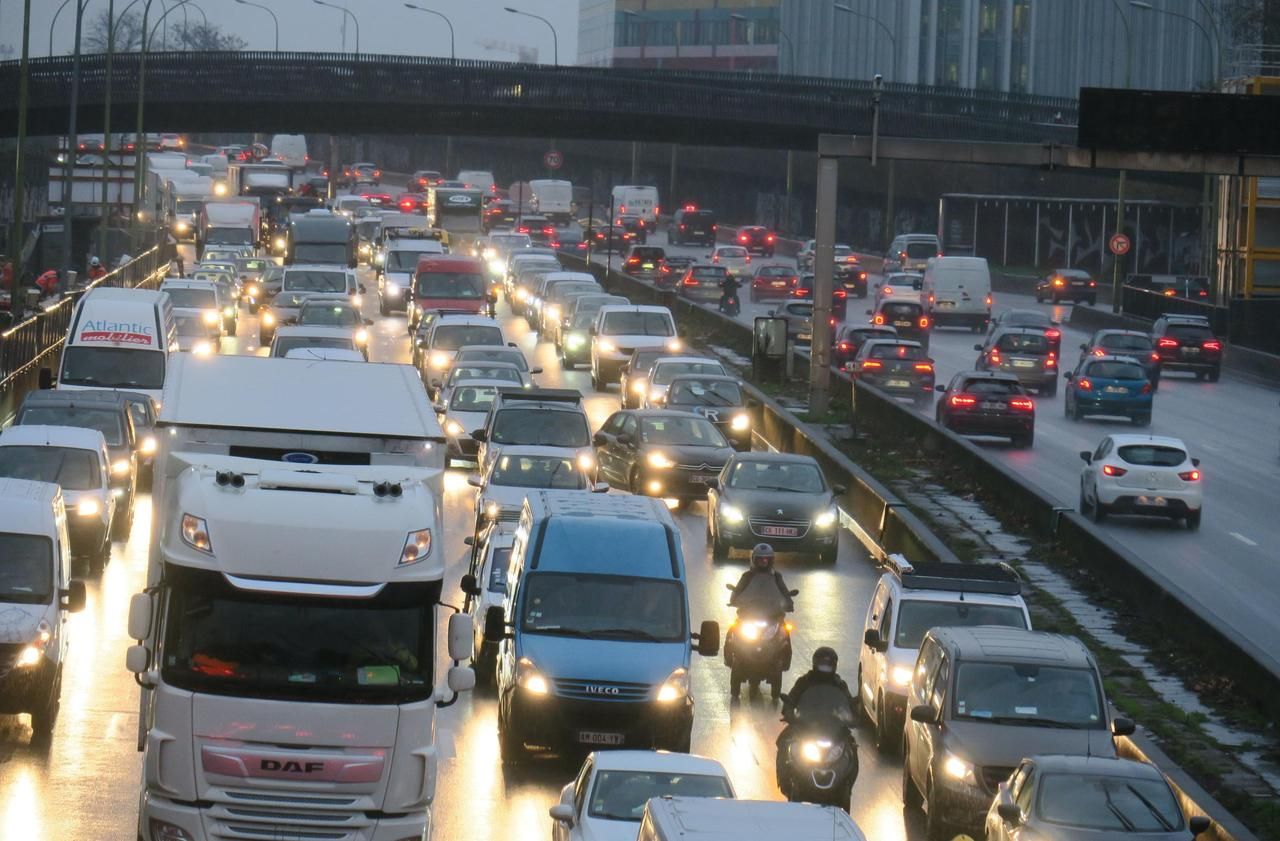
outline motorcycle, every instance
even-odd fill
[[[859,771],[858,747],[853,735],[854,715],[845,692],[834,686],[816,685],[804,692],[793,712],[785,706],[783,720],[788,724],[778,739],[778,782],[780,790],[792,802],[807,802],[837,806],[849,812],[852,790]]]
[[[752,692],[758,692],[762,682],[769,683],[772,699],[778,699],[781,694],[783,673],[790,669],[792,654],[791,633],[794,627],[784,619],[787,608],[771,580],[764,580],[765,589],[773,591],[753,598],[750,590],[740,601],[737,615],[727,631],[724,644],[724,660],[730,671],[730,687],[732,696],[738,696],[743,682],[748,682]],[[794,598],[800,591],[792,590],[789,595]],[[734,585],[725,585],[732,590]]]
[[[741,309],[739,295],[735,292],[722,294],[719,304],[719,311],[730,316],[737,316]]]

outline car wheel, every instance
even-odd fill
[[[1088,306],[1095,306],[1097,302],[1096,296],[1087,299]]]
[[[836,544],[827,549],[821,550],[818,554],[818,559],[820,563],[830,566],[837,563],[838,555],[838,541]]]
[[[1188,530],[1198,530],[1200,526],[1202,513],[1202,508],[1188,513],[1184,519]]]
[[[940,810],[935,802],[934,787],[930,781],[927,795],[926,820],[925,831],[926,841],[951,841],[955,832],[941,819]]]
[[[920,809],[923,803],[923,799],[910,774],[910,760],[905,733],[903,739],[902,788],[901,798],[904,810],[911,811]]]
[[[100,576],[110,559],[111,545],[110,539],[104,538],[102,545],[90,555],[88,559],[87,570],[90,576]]]
[[[1107,513],[1107,506],[1095,497],[1091,509],[1092,520],[1096,523],[1101,524],[1106,519]]]
[[[1034,429],[1026,434],[1018,436],[1014,438],[1014,445],[1019,448],[1026,449],[1033,447],[1034,443]]]
[[[385,317],[389,316],[391,311],[383,297],[379,295],[379,311],[381,316]]]
[[[1058,389],[1057,379],[1050,381],[1049,385],[1041,388],[1041,395],[1047,397],[1055,397]]]
[[[1220,378],[1220,369],[1216,368],[1207,373],[1209,374],[1207,376],[1209,382],[1218,382]]]
[[[61,677],[59,676],[55,681],[49,697],[43,705],[30,712],[33,739],[43,742],[50,738],[60,709],[60,700],[59,702]]]
[[[562,353],[561,358],[561,366],[564,371],[572,371],[576,369],[576,362],[567,358]]]
[[[504,725],[500,719],[499,736],[501,761],[505,765],[517,765],[526,758],[527,752],[521,737],[513,731],[509,724]]]
[[[884,706],[882,693],[878,698],[876,706],[877,712],[875,726],[876,747],[881,754],[892,755],[896,752],[901,743],[900,734],[894,734],[889,731],[887,724],[887,713]]]
[[[593,366],[591,373],[591,385],[594,391],[603,391],[604,389],[603,385],[597,373],[597,369]]]

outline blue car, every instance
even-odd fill
[[[1137,426],[1148,426],[1151,419],[1154,388],[1142,366],[1129,357],[1104,356],[1087,358],[1078,365],[1075,371],[1063,375],[1069,384],[1065,393],[1064,410],[1068,418],[1077,421],[1088,415],[1120,416],[1129,417]]]

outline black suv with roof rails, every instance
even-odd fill
[[[1217,382],[1220,378],[1223,349],[1223,342],[1215,336],[1207,316],[1167,314],[1157,319],[1152,328],[1152,337],[1163,370],[1184,370],[1193,372],[1198,380],[1207,378],[1210,382]]]
[[[668,225],[668,242],[672,245],[695,244],[710,247],[715,244],[718,230],[715,211],[687,206],[676,211]]]

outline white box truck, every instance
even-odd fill
[[[205,202],[201,212],[197,241],[198,248],[202,251],[208,245],[256,246],[260,243],[261,217],[259,202],[256,198],[240,198]]]
[[[172,177],[166,183],[163,200],[164,206],[164,220],[174,238],[179,242],[196,242],[200,213],[205,202],[214,197],[214,186],[212,178],[195,176],[196,177]]]
[[[612,189],[612,209],[615,215],[632,214],[642,217],[651,230],[656,223],[660,212],[658,192],[656,187],[649,186],[619,185]]]
[[[339,826],[345,837],[373,839],[422,838],[428,831],[436,777],[434,711],[474,684],[474,675],[456,662],[470,656],[473,638],[470,617],[455,613],[447,623],[448,653],[455,665],[437,675],[436,616],[446,562],[441,513],[444,437],[412,367],[234,356],[176,360],[159,419],[148,585],[129,605],[129,632],[140,643],[129,650],[126,663],[142,684],[138,747],[145,752],[137,832],[140,839],[327,837]]]
[[[573,195],[573,186],[571,182],[564,180],[543,179],[530,181],[530,186],[533,193],[533,211],[546,217],[557,224],[565,224],[571,220],[574,206]]]

